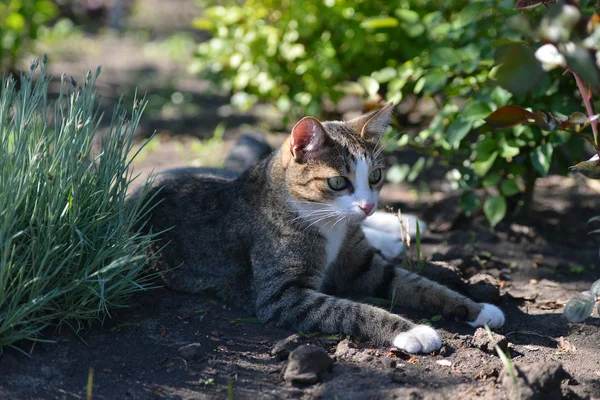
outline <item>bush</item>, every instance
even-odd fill
[[[49,106],[48,87],[45,65],[41,65],[41,75],[33,82],[34,74],[38,66],[35,61],[28,76],[21,76],[21,88],[17,92],[14,79],[3,79],[0,97],[0,348],[24,339],[38,340],[40,331],[48,325],[67,323],[77,329],[85,322],[103,317],[111,307],[122,307],[130,294],[148,287],[149,281],[141,273],[147,261],[146,251],[153,238],[129,231],[143,215],[142,203],[137,202],[125,208],[126,191],[134,178],[128,168],[133,134],[144,106],[136,101],[129,121],[121,104],[116,106],[109,132],[102,139],[102,151],[93,155],[92,145],[99,123],[94,84],[99,72],[93,77],[90,71],[79,88],[73,78],[68,80],[63,76],[59,96],[54,105]]]
[[[44,23],[56,17],[58,9],[54,2],[49,0],[5,0],[0,3],[0,73],[4,71],[14,71],[16,62],[20,59],[24,50],[31,46],[32,42],[37,38],[39,28]]]
[[[359,85],[348,82],[390,64],[393,68],[399,61],[417,56],[425,43],[413,22],[420,16],[413,11],[403,9],[408,2],[404,0],[365,0],[353,1],[347,0],[304,2],[261,0],[249,0],[242,6],[232,1],[229,6],[217,5],[205,9],[205,18],[195,21],[196,28],[211,30],[214,37],[198,46],[195,70],[209,75],[226,88],[234,91],[233,103],[246,108],[261,100],[274,101],[283,112],[296,114],[319,114],[324,96],[336,100],[345,93],[365,90]],[[423,0],[409,2],[423,14],[437,9],[439,5]],[[370,94],[378,90],[368,82],[364,82]],[[224,4],[220,1],[201,0],[202,4]],[[396,13],[403,19],[395,18]]]
[[[581,155],[584,143],[567,132],[550,129],[548,124],[511,125],[508,129],[494,130],[484,119],[495,110],[509,104],[521,107],[533,107],[546,115],[551,110],[567,115],[582,109],[575,80],[561,77],[562,70],[547,72],[533,51],[541,45],[538,32],[559,32],[562,40],[580,40],[575,28],[585,26],[585,18],[574,18],[564,4],[548,4],[549,12],[543,7],[517,11],[513,1],[498,2],[494,0],[433,2],[415,0],[375,1],[327,1],[310,3],[252,0],[244,7],[234,5],[209,7],[205,19],[197,20],[196,27],[212,30],[214,37],[198,47],[196,69],[216,76],[224,86],[234,92],[232,103],[249,107],[257,101],[271,101],[286,113],[320,114],[324,99],[336,100],[346,93],[357,93],[369,100],[381,97],[398,104],[408,92],[428,100],[432,108],[423,114],[417,130],[391,143],[390,149],[409,146],[424,154],[414,165],[396,165],[387,173],[390,181],[415,180],[422,170],[437,163],[449,168],[447,176],[453,188],[462,190],[461,206],[467,216],[482,211],[493,226],[509,212],[527,212],[537,177],[546,175],[553,163],[558,163],[560,172]],[[584,12],[593,13],[593,2],[582,1]],[[590,36],[588,42],[597,37],[598,27]]]

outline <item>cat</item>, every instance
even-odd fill
[[[418,325],[407,319],[378,307],[351,300],[366,296],[393,298],[396,304],[464,320],[473,327],[486,325],[496,329],[504,324],[504,313],[494,305],[476,302],[441,285],[386,261],[367,241],[360,223],[375,212],[384,177],[380,140],[390,120],[393,106],[389,105],[351,120],[322,122],[310,116],[298,121],[280,148],[241,174],[208,168],[200,175],[184,169],[165,174],[145,194],[150,213],[142,231],[162,232],[153,248],[156,253],[155,266],[165,270],[163,278],[167,286],[175,290],[189,293],[210,292],[228,303],[255,313],[262,323],[274,322],[276,326],[311,332],[340,333],[361,336],[382,345],[392,345],[411,353],[429,353],[443,346],[439,334],[429,325]]]

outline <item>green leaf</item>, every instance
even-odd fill
[[[494,196],[487,199],[484,203],[483,208],[484,214],[492,226],[493,227],[497,225],[506,215],[506,201],[504,196]]]
[[[398,18],[402,21],[407,23],[414,24],[419,22],[419,14],[416,12],[412,10],[406,9],[400,9],[400,8],[395,10],[395,13]]]
[[[589,291],[585,291],[575,295],[569,301],[566,305],[563,311],[563,315],[566,317],[568,321],[574,323],[578,323],[582,322],[590,316],[592,312],[596,299],[595,294]]]
[[[568,118],[568,122],[572,124],[584,124],[588,122],[588,118],[584,113],[580,112],[573,112]]]
[[[520,149],[517,145],[515,140],[506,140],[504,139],[500,141],[499,146],[501,150],[500,157],[505,158],[503,159],[511,160],[515,157],[520,153]]]
[[[397,70],[394,68],[390,67],[386,67],[378,71],[373,72],[371,76],[379,83],[383,83],[387,82],[391,80],[397,76]]]
[[[397,19],[393,17],[377,17],[373,18],[369,18],[363,21],[360,25],[363,28],[367,29],[371,29],[390,28],[398,26],[399,23]]]
[[[568,67],[578,74],[582,80],[593,87],[596,87],[600,82],[600,78],[597,67],[594,60],[591,56],[588,50],[580,46],[575,46],[574,48],[564,52],[563,53],[567,62]]]
[[[551,163],[553,151],[553,147],[550,143],[546,143],[536,147],[530,154],[530,159],[534,168],[543,176],[546,176],[549,170]]]
[[[529,119],[535,119],[535,114],[521,107],[513,105],[509,105],[501,107],[485,118],[485,120],[490,127],[494,129],[505,129],[528,122]]]
[[[457,29],[461,28],[470,24],[473,24],[477,17],[488,7],[486,3],[482,2],[470,4],[465,7],[456,15],[456,19],[454,22],[454,28]]]
[[[472,127],[472,121],[466,121],[461,118],[456,118],[449,126],[447,130],[447,139],[449,144],[454,148],[458,148],[461,140],[465,138],[470,131]]]
[[[361,76],[358,80],[358,81],[365,89],[365,90],[369,96],[373,96],[377,94],[380,86],[376,79],[372,77],[366,76]]]
[[[489,116],[492,111],[489,105],[483,102],[479,101],[472,101],[465,106],[461,114],[462,119],[466,121],[470,121],[474,122],[479,120],[484,119]]]
[[[410,141],[410,135],[406,133],[404,133],[398,140],[396,143],[396,146],[399,147],[403,147],[407,145]]]
[[[473,190],[469,190],[462,193],[460,200],[460,205],[462,210],[467,217],[469,217],[479,210],[481,206],[480,200],[477,196]]]
[[[478,158],[481,158],[481,160],[474,162],[474,171],[478,176],[482,176],[486,175],[494,163],[498,155],[498,151],[496,151],[490,155],[484,154],[480,154]]]
[[[439,68],[447,67],[451,67],[455,65],[460,62],[460,55],[457,50],[449,47],[442,47],[432,51],[431,58],[430,62],[433,67],[441,67]]]
[[[407,177],[407,181],[412,182],[417,178],[424,168],[425,164],[425,159],[424,157],[420,157],[415,163]]]
[[[506,179],[502,181],[501,188],[501,193],[505,196],[509,197],[517,194],[520,193],[520,189],[515,179]]]
[[[496,150],[497,150],[498,146],[498,142],[490,137],[486,137],[486,138],[477,143],[476,150],[477,154],[486,153],[491,153]]]
[[[404,181],[407,177],[410,172],[410,166],[407,164],[395,164],[387,171],[386,178],[389,182],[395,183],[399,183]]]
[[[434,322],[438,321],[442,319],[442,316],[440,315],[435,315],[430,318],[430,319],[433,323]]]
[[[485,176],[482,181],[482,186],[487,188],[488,187],[492,187],[497,185],[500,180],[500,176],[497,172],[493,172],[486,175]]]
[[[438,69],[439,70],[431,70],[427,75],[420,78],[415,85],[414,93],[418,94],[422,89],[424,93],[433,94],[438,92],[442,90],[445,86],[447,81],[447,73],[443,71]]]
[[[516,95],[523,96],[535,88],[541,80],[544,74],[541,64],[536,58],[532,50],[529,46],[518,44],[511,44],[498,47],[494,56],[498,68],[495,75],[495,78],[501,86]]]

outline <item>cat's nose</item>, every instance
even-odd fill
[[[370,215],[371,212],[375,206],[375,204],[371,203],[372,204],[368,204],[364,203],[366,204],[360,204],[359,207],[362,211],[363,210],[366,215]]]

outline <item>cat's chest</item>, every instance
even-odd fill
[[[326,259],[325,266],[326,268],[330,266],[336,258],[337,258],[347,233],[347,226],[335,226],[333,227],[324,227],[320,228],[320,232],[323,236],[325,240]]]

